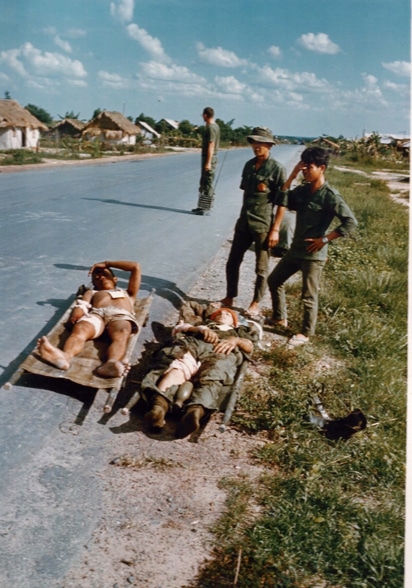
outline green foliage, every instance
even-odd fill
[[[58,115],[61,120],[68,119],[79,119],[80,117],[80,112],[78,113],[74,113],[74,111],[66,111],[65,115],[64,116],[60,115]]]
[[[27,110],[40,121],[49,126],[53,124],[53,120],[51,116],[48,112],[43,109],[32,104],[29,104],[24,107]]]
[[[136,116],[135,123],[136,123],[139,121],[145,122],[154,129],[155,129],[156,123],[155,119],[149,116],[145,116],[144,113],[141,113],[137,118]]]
[[[328,178],[332,186],[337,187],[355,212],[359,225],[356,238],[336,240],[329,249],[329,259],[324,272],[317,335],[314,344],[293,350],[280,347],[273,351],[260,351],[254,361],[267,367],[264,381],[246,378],[247,394],[242,394],[234,422],[250,434],[263,434],[268,441],[253,456],[266,469],[258,484],[250,483],[245,494],[245,483],[229,488],[228,514],[216,526],[215,560],[206,565],[192,587],[232,586],[240,555],[238,587],[309,588],[324,586],[360,588],[400,588],[403,584],[403,561],[407,356],[406,352],[408,265],[408,216],[403,208],[391,201],[383,181],[359,186],[359,175],[331,171]],[[368,428],[347,441],[329,441],[307,419],[315,394],[321,397],[324,406],[332,416],[343,416],[359,407],[367,417]],[[287,288],[291,322],[299,325],[301,315],[300,284]],[[258,505],[259,516],[250,517],[250,505]]]
[[[29,150],[21,149],[11,149],[3,152],[6,156],[0,159],[0,165],[17,165],[32,164],[41,163],[42,159],[38,153]]]

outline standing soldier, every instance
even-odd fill
[[[206,125],[205,128],[202,141],[201,162],[201,176],[200,180],[198,204],[196,208],[192,209],[192,213],[203,216],[207,215],[212,208],[214,199],[214,192],[213,183],[217,161],[217,152],[219,147],[220,133],[220,129],[218,125],[214,120],[214,110],[210,107],[205,107],[202,115]]]

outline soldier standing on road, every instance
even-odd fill
[[[200,180],[198,204],[196,208],[192,209],[193,213],[199,215],[207,215],[212,208],[214,199],[214,190],[213,183],[217,161],[217,152],[219,147],[220,133],[220,129],[218,125],[214,120],[214,110],[210,107],[205,107],[202,116],[206,124],[202,140],[201,161],[201,176]]]

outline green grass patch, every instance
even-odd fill
[[[1,152],[4,154],[0,159],[0,165],[17,165],[34,164],[41,163],[42,157],[40,154],[30,150],[20,149],[13,149]]]
[[[258,482],[225,482],[229,493],[227,511],[215,528],[216,542],[214,557],[191,585],[204,588],[235,586],[242,588],[315,588],[399,588],[403,586],[406,431],[408,216],[404,208],[391,200],[387,187],[381,180],[358,186],[359,175],[333,170],[328,174],[329,183],[338,189],[354,211],[359,223],[355,238],[337,240],[332,244],[323,276],[317,334],[311,345],[291,350],[280,347],[273,351],[258,351],[255,361],[266,366],[265,376],[260,379],[247,377],[233,422],[247,433],[264,436],[268,441],[252,457],[263,466],[265,473]],[[325,407],[333,417],[344,416],[359,407],[368,419],[368,427],[345,442],[327,440],[307,419],[314,394],[320,395]],[[300,282],[286,288],[292,327],[298,328],[301,318]]]

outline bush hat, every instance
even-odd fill
[[[250,143],[254,141],[265,143],[269,143],[274,145],[275,143],[272,133],[269,128],[263,127],[256,127],[252,129],[252,134],[247,137],[247,141]]]

